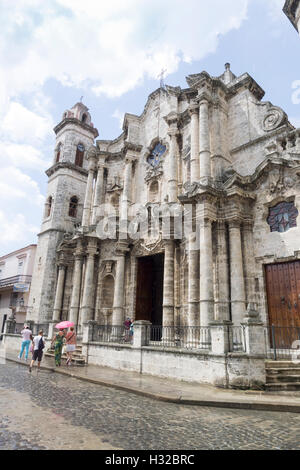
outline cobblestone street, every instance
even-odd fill
[[[24,366],[10,363],[0,365],[0,449],[87,449],[110,450],[114,449],[133,450],[184,450],[227,449],[300,449],[299,437],[300,433],[300,414],[209,408],[205,407],[183,406],[158,401],[102,386],[85,383],[73,378],[63,376],[42,370],[38,373],[36,369],[30,374]]]

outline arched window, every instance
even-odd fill
[[[58,163],[60,160],[61,147],[61,143],[60,142],[56,150],[56,161],[54,162]]]
[[[51,213],[52,206],[53,200],[52,196],[49,196],[46,203],[45,212],[45,216],[46,218],[50,217]]]
[[[69,216],[71,217],[75,217],[77,216],[78,198],[75,196],[74,196],[70,199],[69,210]]]
[[[82,167],[83,163],[83,160],[85,148],[83,144],[79,143],[77,146],[76,154],[75,159],[75,165]]]
[[[87,115],[85,114],[83,114],[82,117],[82,119],[81,119],[83,123],[85,123],[87,119]]]

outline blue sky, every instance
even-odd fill
[[[284,0],[171,0],[50,0],[0,0],[0,15],[2,22],[0,39],[0,256],[28,244],[37,242],[47,184],[46,170],[52,160],[55,140],[53,128],[60,120],[65,109],[69,109],[84,95],[83,102],[89,107],[93,123],[98,129],[101,139],[113,139],[121,133],[121,121],[124,113],[141,114],[149,94],[159,86],[158,76],[162,68],[167,69],[165,81],[170,85],[186,87],[185,76],[205,70],[213,76],[222,75],[225,62],[230,62],[232,71],[237,75],[247,72],[262,86],[266,93],[264,100],[282,107],[288,114],[292,123],[300,128],[300,106],[297,91],[300,87],[299,53],[300,39],[295,30],[282,11]]]

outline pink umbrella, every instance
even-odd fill
[[[69,321],[65,321],[61,322],[55,325],[55,328],[59,329],[63,329],[68,328],[74,326],[74,323]]]

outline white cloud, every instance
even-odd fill
[[[112,117],[116,118],[117,120],[118,118],[120,128],[122,131],[123,126],[124,116],[125,113],[120,111],[119,109],[116,109],[112,115]]]
[[[41,207],[44,201],[44,196],[40,192],[38,184],[29,176],[13,166],[10,167],[2,168],[0,174],[0,197],[1,203],[7,207],[7,202],[11,203],[17,199],[21,199],[20,203],[24,206],[29,203]]]
[[[5,0],[1,7],[7,23],[1,30],[0,63],[8,71],[0,80],[0,103],[5,101],[5,96],[17,96],[21,93],[37,91],[51,76],[65,85],[80,87],[88,86],[98,93],[104,93],[109,96],[118,96],[133,88],[146,76],[156,78],[162,67],[167,69],[169,74],[175,71],[181,61],[199,60],[216,49],[220,36],[233,29],[238,28],[246,17],[248,0],[239,0],[238,9],[236,0],[212,0],[208,3],[197,0],[155,0],[147,1],[133,0],[87,1],[75,0],[22,0],[16,3]]]
[[[12,140],[16,142],[32,144],[38,144],[45,140],[45,138],[51,135],[52,125],[52,120],[48,117],[41,116],[29,110],[19,103],[11,101],[9,105],[7,112],[2,120],[1,127],[1,131],[2,137]]]
[[[7,216],[4,212],[0,211],[0,227],[1,225],[0,237],[1,255],[5,254],[5,248],[13,243],[17,243],[20,248],[31,239],[31,244],[33,238],[38,232],[39,228],[27,222],[25,216],[20,213],[13,215]]]

